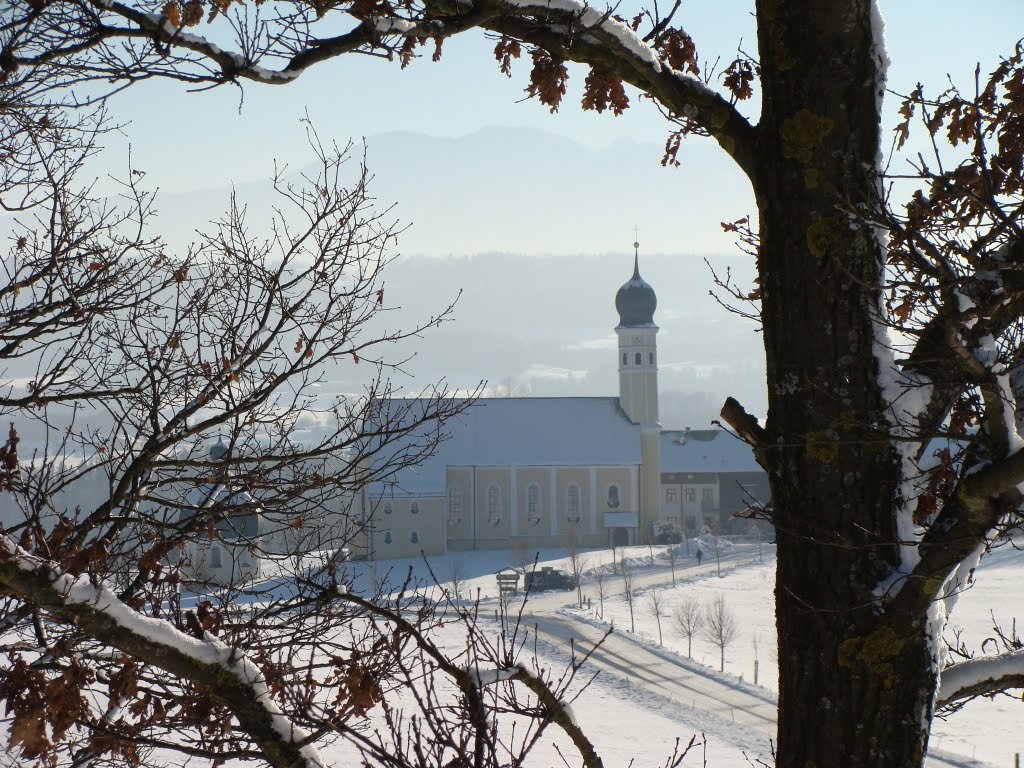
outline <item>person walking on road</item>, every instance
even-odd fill
[[[703,553],[702,549],[698,547],[696,551],[696,558],[699,566],[701,563],[703,555]]]

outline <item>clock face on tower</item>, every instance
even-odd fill
[[[634,345],[638,345],[642,342],[641,336],[637,335],[636,335],[632,337],[632,342]]]

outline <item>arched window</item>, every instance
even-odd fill
[[[541,520],[540,491],[540,487],[535,483],[528,485],[527,494],[527,521],[532,526],[538,526]]]
[[[223,566],[221,545],[215,544],[211,547],[210,567],[219,568]]]
[[[642,353],[638,352],[634,355],[635,364],[637,365],[641,365],[642,363]]]
[[[389,515],[393,513],[393,503],[389,501],[384,503],[383,511],[385,515]]]
[[[418,501],[412,501],[410,508],[410,513],[413,515],[419,515],[420,509]]]
[[[391,544],[393,540],[392,533],[390,530],[384,532],[383,540],[385,544]]]
[[[620,489],[618,483],[613,483],[608,487],[607,494],[607,506],[612,509],[616,509],[621,505]]]
[[[449,512],[448,521],[450,526],[458,526],[462,520],[462,512],[461,489],[451,485],[448,490],[448,500]]]
[[[488,487],[487,494],[487,519],[490,525],[497,526],[501,523],[502,517],[502,501],[500,488],[493,484]]]
[[[622,365],[627,367],[628,363],[628,353],[623,353],[622,358]]]
[[[420,533],[416,530],[412,530],[409,535],[409,539],[410,543],[417,544],[420,540]]]
[[[579,486],[574,483],[568,486],[567,493],[567,519],[570,525],[576,525],[581,521],[580,506],[580,491]]]

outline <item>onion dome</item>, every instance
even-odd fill
[[[229,448],[224,442],[222,438],[218,437],[217,443],[212,446],[209,453],[210,460],[218,461],[224,458],[228,454]]]
[[[225,541],[254,541],[261,533],[261,508],[252,496],[244,490],[222,483],[205,483],[187,493],[178,517],[181,522],[186,522],[199,514],[212,514],[217,518],[216,525],[218,537]]]
[[[615,305],[620,318],[619,327],[650,326],[654,324],[654,313],[657,306],[657,300],[656,295],[652,287],[640,277],[638,263],[638,243],[634,243],[635,253],[634,272],[632,278],[619,289],[615,298]]]

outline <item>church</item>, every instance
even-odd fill
[[[660,425],[658,410],[657,298],[653,288],[641,277],[636,243],[633,275],[615,295],[619,394],[611,397],[563,397],[481,398],[443,427],[451,435],[426,462],[399,471],[389,482],[370,485],[360,506],[364,511],[365,555],[375,559],[413,557],[461,550],[560,547],[597,547],[645,544],[655,539],[660,526],[675,525],[692,535],[706,526],[713,531],[739,530],[736,515],[769,498],[768,480],[746,444],[724,430],[666,430]]]

